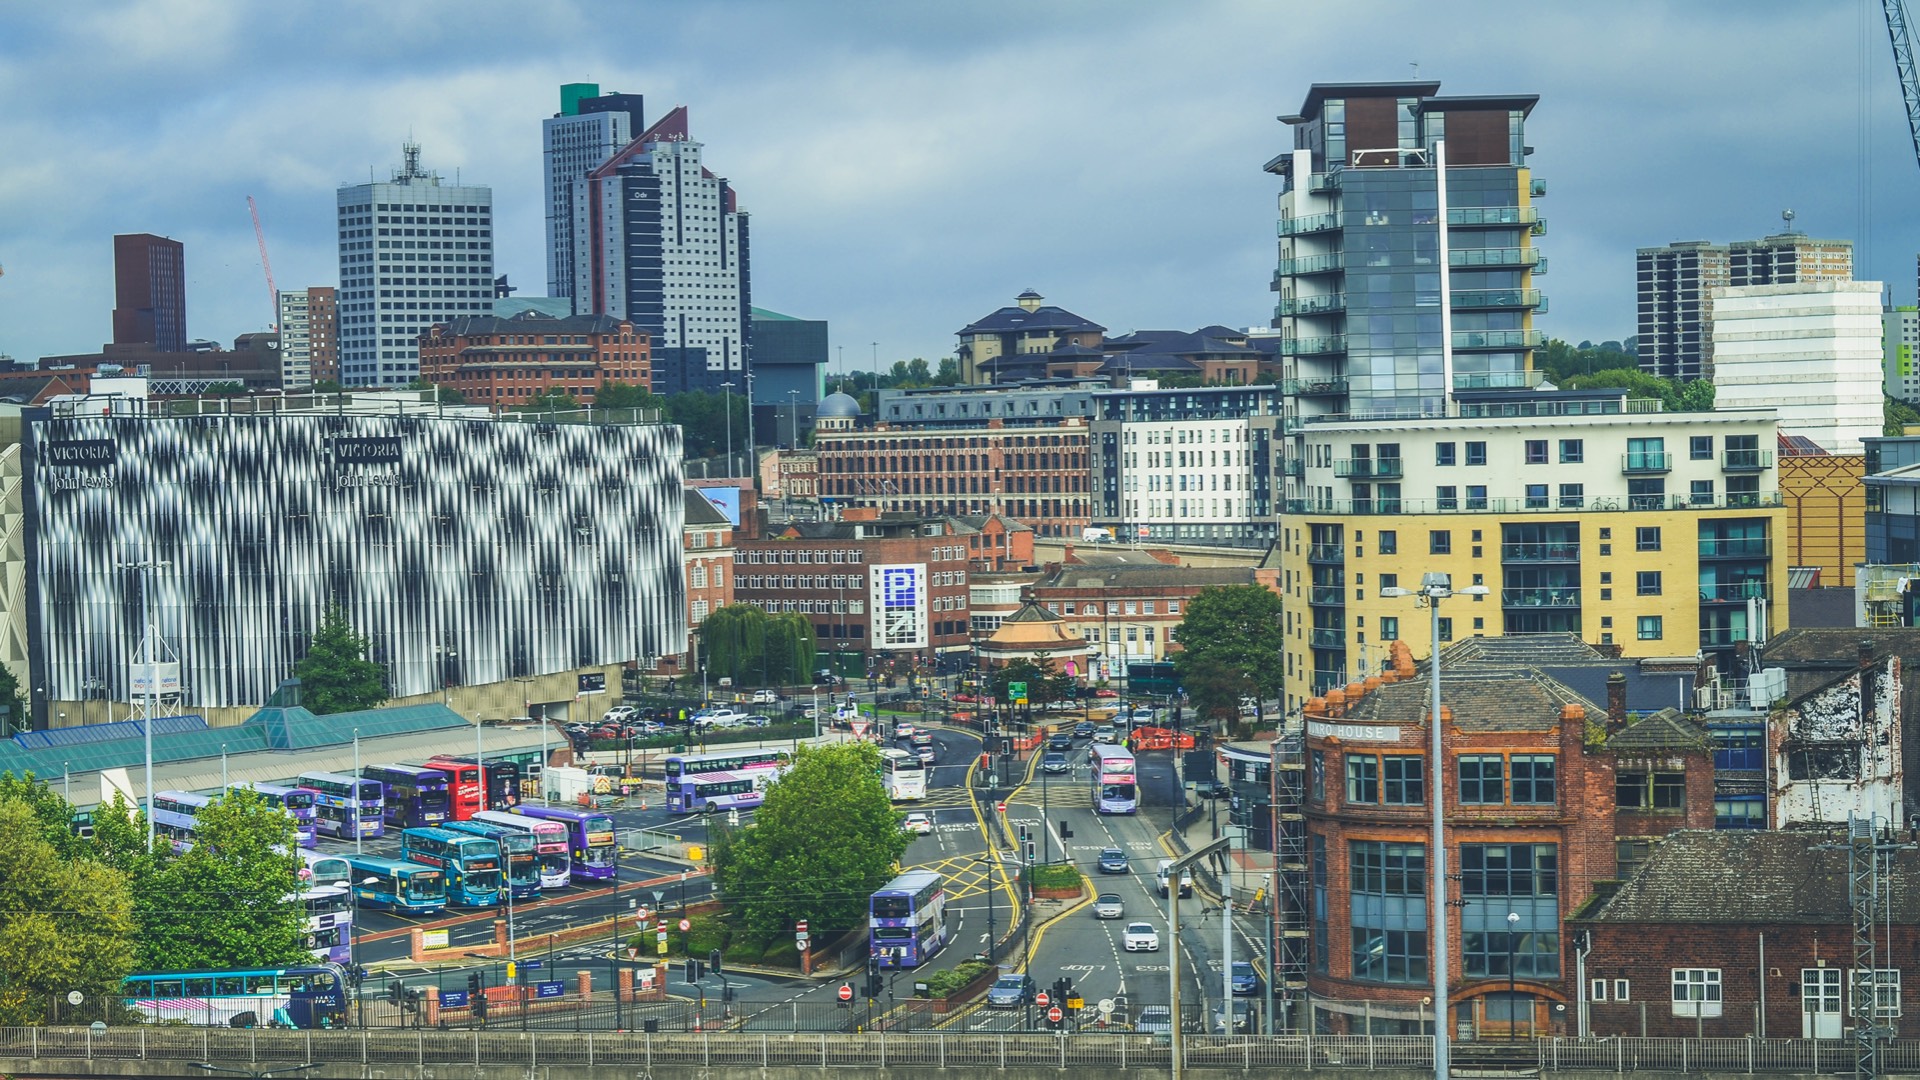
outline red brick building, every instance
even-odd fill
[[[1090,520],[1090,480],[1087,418],[1074,416],[1019,426],[995,419],[968,428],[893,427],[883,423],[871,429],[834,430],[823,424],[816,434],[819,495],[840,504],[922,515],[1003,515],[1028,524],[1041,536],[1077,537]]]
[[[645,388],[650,386],[651,368],[649,336],[629,321],[596,314],[555,318],[529,310],[507,319],[488,317],[461,318],[430,327],[419,339],[421,378],[458,391],[469,403],[500,409],[529,402],[547,391],[563,392],[588,405],[601,387],[616,382]]]
[[[1050,564],[1031,590],[1033,598],[1061,616],[1080,638],[1093,647],[1097,677],[1116,678],[1124,673],[1126,663],[1165,660],[1186,606],[1202,589],[1215,586],[1262,585],[1278,593],[1278,570],[1249,567],[1187,567],[1168,561],[1172,557],[1149,552],[1117,550],[1104,552],[1081,548],[1078,554],[1070,547],[1066,564]]]
[[[1851,1039],[1854,990],[1870,982],[1853,960],[1848,840],[1840,830],[1686,831],[1672,834],[1656,848],[1646,865],[1612,895],[1595,899],[1568,923],[1568,930],[1586,942],[1584,995],[1568,1007],[1571,1034],[1583,1010],[1592,1036],[1641,1035],[1667,1036]],[[1892,855],[1890,903],[1878,905],[1873,982],[1878,983],[1876,1022],[1909,1039],[1920,1002],[1915,958],[1920,945],[1920,852],[1908,847]],[[1835,1058],[1850,1063],[1850,1050],[1834,1049]]]
[[[308,306],[310,365],[310,377],[314,382],[339,380],[339,355],[337,290],[333,287],[316,286],[307,288]]]

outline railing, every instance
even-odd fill
[[[1621,1074],[1629,1072],[1734,1073],[1782,1072],[1809,1075],[1853,1072],[1858,1047],[1852,1039],[1654,1038],[1616,1036],[1596,1038],[1544,1038],[1536,1041],[1539,1067],[1544,1071],[1603,1070]],[[1894,1039],[1878,1043],[1882,1075],[1920,1072],[1920,1039]]]
[[[1310,646],[1314,648],[1331,649],[1344,649],[1346,645],[1346,632],[1342,629],[1333,629],[1315,628],[1310,631]]]
[[[1315,605],[1332,606],[1338,606],[1345,604],[1345,591],[1343,587],[1335,586],[1312,586],[1310,593],[1310,603]]]
[[[1630,475],[1663,474],[1671,471],[1673,456],[1668,452],[1632,452],[1622,455],[1622,473]]]
[[[1705,603],[1741,603],[1751,599],[1770,599],[1770,590],[1765,582],[1751,581],[1745,582],[1699,586],[1700,600]]]
[[[1571,608],[1580,606],[1580,589],[1569,587],[1567,588],[1503,589],[1501,593],[1502,606],[1507,607],[1538,607]]]
[[[1344,253],[1335,252],[1326,254],[1281,260],[1275,272],[1275,280],[1289,276],[1334,272],[1344,270]]]
[[[1373,478],[1401,478],[1404,474],[1403,459],[1397,457],[1361,458],[1337,459],[1334,463],[1335,477],[1360,479]]]
[[[1730,648],[1741,642],[1749,641],[1747,629],[1721,628],[1702,628],[1699,632],[1699,642],[1701,648]]]
[[[1326,213],[1293,218],[1281,218],[1277,223],[1277,235],[1282,237],[1337,230],[1341,229],[1341,215],[1337,213]]]
[[[1311,355],[1344,352],[1346,348],[1346,340],[1344,335],[1327,335],[1296,338],[1288,338],[1281,341],[1279,351],[1281,355]]]
[[[1543,345],[1545,338],[1544,332],[1536,330],[1497,330],[1493,331],[1456,331],[1453,335],[1453,344],[1455,349],[1508,348],[1528,348]]]
[[[1450,299],[1454,310],[1514,307],[1537,307],[1544,301],[1538,289],[1490,289],[1486,290],[1458,290],[1450,293]]]
[[[1537,249],[1530,247],[1505,247],[1501,248],[1484,248],[1450,249],[1449,256],[1449,266],[1533,266],[1544,262]]]
[[[1348,392],[1348,381],[1344,379],[1329,379],[1327,380],[1286,380],[1283,386],[1283,393],[1303,396],[1343,395]]]
[[[1539,220],[1538,210],[1531,207],[1462,207],[1449,209],[1447,216],[1449,226],[1490,226],[1531,224]]]
[[[1346,307],[1346,299],[1344,293],[1336,293],[1307,297],[1283,297],[1276,306],[1275,311],[1276,316],[1305,316],[1343,311]]]
[[[1290,499],[1282,501],[1282,512],[1289,514],[1367,515],[1441,513],[1568,513],[1572,511],[1696,511],[1776,508],[1784,505],[1779,492],[1731,494],[1717,499],[1696,501],[1689,495],[1663,495],[1588,497],[1581,506],[1562,505],[1554,495],[1545,500],[1524,498],[1390,499]],[[1701,557],[1736,558],[1751,557],[1734,548],[1723,554],[1710,554],[1703,546]],[[1760,541],[1727,541],[1731,544],[1764,543]],[[1722,543],[1715,541],[1701,541],[1702,545]]]
[[[1501,544],[1502,560],[1508,562],[1579,562],[1581,558],[1581,545],[1577,542],[1515,542]]]
[[[1304,475],[1304,463],[1302,459],[1295,457],[1282,458],[1280,465],[1280,472],[1286,476],[1299,477]]]
[[[1723,467],[1725,471],[1734,472],[1763,471],[1773,466],[1773,451],[1756,449],[1726,450],[1723,455]]]
[[[1337,544],[1311,544],[1308,553],[1309,562],[1333,563],[1335,564],[1344,563],[1344,546]]]
[[[1771,553],[1768,537],[1755,538],[1703,539],[1697,540],[1699,557],[1718,559],[1753,558],[1767,558]]]

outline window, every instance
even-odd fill
[[[1549,486],[1545,484],[1526,484],[1525,489],[1525,507],[1531,509],[1549,507]]]
[[[1714,803],[1715,829],[1761,829],[1766,827],[1764,795],[1758,794],[1716,796]]]
[[[1692,480],[1690,484],[1690,502],[1694,505],[1711,505],[1714,501],[1714,493],[1715,485],[1713,480]]]
[[[1412,755],[1385,755],[1381,760],[1384,780],[1383,803],[1390,805],[1420,805],[1424,803],[1424,758]]]
[[[1663,638],[1662,616],[1640,616],[1637,620],[1637,636],[1639,640],[1659,640]]]
[[[1389,983],[1418,984],[1427,981],[1429,969],[1425,890],[1426,856],[1424,845],[1355,840],[1350,845],[1350,969],[1354,979]]]
[[[1685,774],[1676,772],[1623,772],[1616,773],[1616,806],[1621,809],[1675,811],[1685,809]]]
[[[1524,440],[1524,460],[1526,464],[1548,464],[1548,440]]]
[[[1351,804],[1371,804],[1379,802],[1379,760],[1371,755],[1347,755],[1346,760],[1346,801]]]
[[[1325,751],[1316,750],[1311,753],[1310,768],[1310,789],[1309,796],[1312,801],[1318,803],[1325,801]]]
[[[1720,969],[1691,968],[1677,968],[1671,970],[1672,1002],[1672,1015],[1679,1017],[1717,1017],[1721,1016],[1722,985]]]
[[[1513,755],[1510,760],[1510,786],[1511,802],[1516,805],[1553,805],[1556,800],[1556,758],[1551,755]]]
[[[1598,978],[1590,980],[1587,1000],[1595,1002],[1603,1002],[1607,1000],[1607,980]]]
[[[1583,439],[1561,439],[1559,443],[1559,461],[1564,464],[1573,463],[1580,463],[1584,461],[1584,452]]]
[[[1851,991],[1856,997],[1872,991],[1874,999],[1873,1011],[1876,1018],[1892,1019],[1901,1016],[1901,973],[1899,969],[1851,969]]]
[[[1466,445],[1466,464],[1470,466],[1478,465],[1483,466],[1487,463],[1486,446],[1485,441],[1468,441]]]
[[[1661,529],[1657,526],[1636,528],[1636,551],[1661,551]]]
[[[1617,1002],[1627,1002],[1631,1001],[1630,992],[1630,980],[1624,979],[1614,979],[1613,984],[1613,1000]]]
[[[1451,553],[1451,539],[1450,532],[1446,530],[1432,530],[1430,534],[1430,554],[1446,555]]]
[[[1310,837],[1311,884],[1312,894],[1312,922],[1311,961],[1315,971],[1324,972],[1329,971],[1328,896],[1328,874],[1325,838],[1317,834]]]
[[[1700,435],[1689,437],[1689,456],[1691,460],[1711,460],[1714,455],[1713,445],[1714,440],[1712,435]]]
[[[1436,443],[1436,466],[1453,466],[1457,463],[1456,454],[1456,444],[1452,442]]]
[[[1505,805],[1504,759],[1498,755],[1482,756],[1461,756],[1458,760],[1460,803],[1467,805]]]
[[[1397,530],[1382,530],[1378,532],[1377,541],[1378,553],[1384,555],[1397,554]]]
[[[1482,977],[1509,975],[1528,977],[1557,977],[1559,973],[1558,848],[1551,844],[1461,844],[1463,963],[1467,975]]]
[[[1646,596],[1654,596],[1661,595],[1662,589],[1662,571],[1638,571],[1636,575],[1637,589],[1637,595]]]
[[[1438,620],[1440,631],[1440,638],[1441,642],[1449,642],[1453,640],[1453,620],[1449,617],[1443,617]]]
[[[1709,725],[1714,751],[1714,766],[1716,771],[1757,771],[1764,768],[1764,728],[1760,725]]]
[[[1579,483],[1564,483],[1559,485],[1559,506],[1563,508],[1581,508],[1584,504],[1584,485]]]
[[[1683,773],[1655,772],[1652,778],[1652,807],[1657,810],[1679,810],[1684,808],[1685,800],[1685,777]]]
[[[1382,641],[1391,642],[1399,639],[1398,628],[1398,616],[1382,617],[1380,621],[1380,637]]]
[[[1666,471],[1670,466],[1667,455],[1664,451],[1664,439],[1659,437],[1650,438],[1629,438],[1625,466],[1628,471]]]
[[[1454,485],[1438,485],[1435,490],[1436,500],[1436,510],[1443,511],[1452,511],[1458,509],[1458,488]]]
[[[1466,510],[1486,510],[1488,506],[1487,486],[1483,485],[1466,485]]]

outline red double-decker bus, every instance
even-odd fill
[[[471,819],[474,814],[489,809],[483,767],[474,764],[462,762],[446,757],[434,757],[425,762],[423,767],[445,773],[448,777],[449,815],[451,820],[464,821]]]

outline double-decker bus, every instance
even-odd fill
[[[513,809],[512,814],[532,819],[558,822],[567,829],[570,858],[570,873],[573,881],[596,881],[611,880],[617,876],[616,841],[613,820],[609,815],[593,811],[529,805],[523,803]]]
[[[352,911],[353,904],[347,887],[317,886],[301,891],[296,899],[304,907],[307,944],[316,959],[342,964],[348,963],[351,957]]]
[[[329,963],[293,968],[134,974],[123,980],[123,1003],[127,1009],[139,1012],[151,1022],[211,1026],[255,1027],[275,1023],[289,1027],[307,1029],[336,1026],[346,1018],[347,978],[341,967]]]
[[[193,846],[194,840],[195,819],[198,813],[215,803],[215,798],[187,792],[168,790],[155,793],[153,800],[154,833],[157,839],[166,839],[176,853],[183,853]]]
[[[664,773],[670,789],[675,779],[686,774],[708,774],[726,772],[744,772],[765,769],[784,769],[790,762],[791,755],[786,750],[743,749],[739,750],[667,755],[664,762]]]
[[[304,848],[316,847],[316,825],[315,792],[306,788],[260,783],[243,783],[229,784],[229,791],[245,789],[253,791],[262,801],[285,810],[292,819],[298,846]]]
[[[531,837],[541,890],[566,887],[570,883],[569,828],[559,821],[539,820],[519,815],[494,811],[485,811],[475,815],[472,821],[509,833],[526,835]]]
[[[501,902],[502,859],[499,843],[491,838],[456,833],[441,829],[417,829],[405,829],[401,834],[401,853],[404,860],[440,868],[446,876],[446,891],[449,902],[479,908],[498,906]]]
[[[445,772],[420,766],[397,764],[380,764],[362,767],[361,777],[381,783],[383,794],[383,816],[385,825],[395,830],[439,825],[449,820],[449,778]]]
[[[384,835],[383,807],[385,799],[379,782],[335,773],[313,772],[301,774],[297,785],[315,791],[316,830],[321,834],[345,839],[378,837]]]
[[[454,819],[464,820],[483,810],[508,811],[519,802],[519,766],[515,762],[504,760],[477,761],[471,757],[450,755],[436,755],[426,762],[426,767],[447,773],[460,791],[454,795]],[[471,808],[465,813],[460,812],[463,805]]]
[[[895,748],[888,748],[881,751],[881,775],[886,787],[889,798],[893,801],[912,801],[926,798],[928,769],[916,753]]]
[[[944,878],[940,874],[926,870],[915,870],[900,875],[870,896],[870,955],[880,968],[908,968],[918,966],[937,954],[947,941],[948,934],[945,918]]]
[[[447,903],[446,876],[439,868],[402,860],[371,856],[356,855],[346,860],[352,876],[351,888],[358,904],[363,907],[373,907],[420,915],[434,914],[443,910]]]
[[[1094,808],[1100,814],[1134,814],[1138,810],[1136,768],[1135,760],[1130,750],[1121,745],[1096,743],[1092,747],[1091,783]]]
[[[538,898],[541,890],[541,879],[536,860],[533,837],[527,833],[514,831],[476,819],[464,822],[450,822],[440,826],[441,830],[490,839],[498,843],[505,868],[505,884],[514,900]]]
[[[298,853],[306,868],[304,878],[309,884],[316,887],[325,886],[348,887],[354,878],[346,858],[303,850]]]
[[[675,812],[702,813],[746,809],[759,806],[764,800],[767,789],[779,774],[777,770],[762,769],[736,772],[688,773],[668,780],[666,784],[667,810]]]

